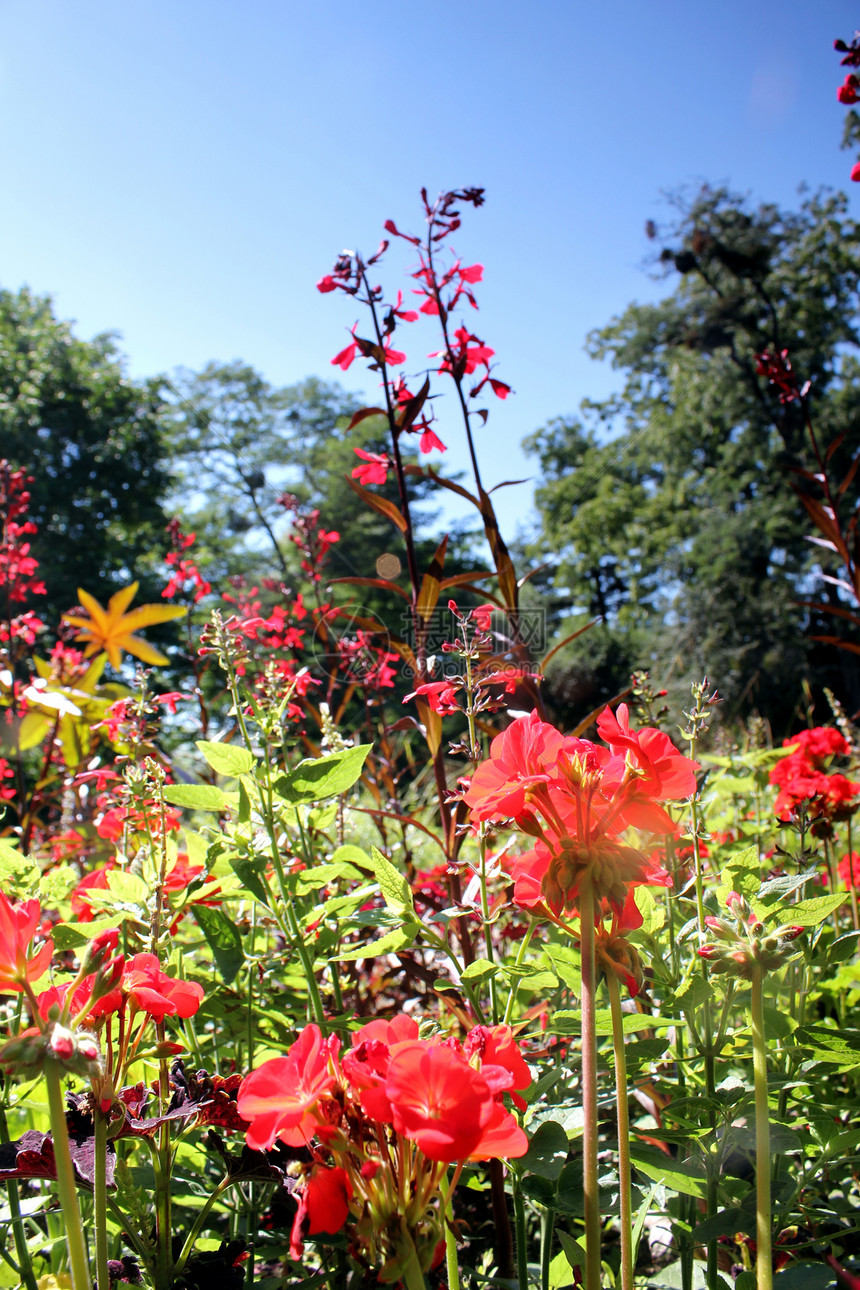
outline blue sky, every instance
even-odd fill
[[[115,329],[134,376],[241,357],[278,384],[337,375],[329,360],[344,344],[355,315],[340,295],[320,296],[313,287],[342,247],[375,248],[386,217],[421,231],[418,191],[480,184],[487,189],[487,206],[467,213],[455,243],[464,260],[486,265],[473,327],[497,353],[499,375],[518,392],[504,404],[495,399],[480,444],[488,483],[535,472],[519,451],[520,439],[552,417],[574,411],[582,397],[604,395],[618,379],[583,354],[584,337],[635,299],[652,299],[663,289],[644,273],[646,219],[667,216],[660,193],[705,179],[791,206],[800,183],[846,187],[853,158],[838,149],[844,111],[835,98],[842,73],[831,41],[851,38],[860,12],[849,0],[727,0],[697,9],[686,0],[535,0],[530,7],[507,0],[440,0],[435,3],[262,0],[0,0],[0,285],[46,292],[83,337]],[[437,405],[451,468],[465,464],[453,408]],[[510,529],[527,515],[530,489],[501,493],[499,510]],[[436,338],[403,330],[411,370],[419,369]],[[405,246],[394,247],[382,280],[394,292],[408,263]],[[341,379],[346,388],[372,396],[374,386],[355,366]]]

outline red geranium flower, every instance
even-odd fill
[[[36,953],[29,957],[30,945],[42,919],[39,902],[34,899],[18,904],[14,904],[0,891],[0,993],[21,993],[25,982],[37,982],[49,968],[54,949],[53,940],[46,940]]]
[[[239,1091],[237,1103],[239,1114],[251,1125],[246,1134],[247,1145],[257,1150],[270,1150],[277,1137],[290,1146],[304,1146],[325,1121],[319,1114],[319,1102],[333,1087],[336,1081],[336,1062],[340,1041],[334,1037],[324,1039],[318,1026],[310,1023],[302,1032],[285,1057],[268,1060],[245,1078]]]

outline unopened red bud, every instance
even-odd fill
[[[177,1055],[185,1051],[184,1044],[166,1041],[158,1044],[152,1051],[154,1056],[159,1059]]]
[[[78,1041],[78,1051],[83,1058],[88,1061],[97,1061],[100,1055],[98,1045],[94,1038],[86,1035],[80,1035]]]
[[[708,961],[714,960],[720,953],[718,947],[709,944],[698,947],[698,955]]]
[[[793,925],[783,927],[779,929],[780,938],[785,941],[793,941],[805,932],[805,928],[800,926]]]
[[[362,1164],[360,1172],[363,1179],[370,1180],[374,1178],[380,1167],[379,1163],[374,1161],[367,1161]]]
[[[50,1037],[49,1046],[52,1054],[61,1060],[67,1060],[73,1055],[75,1048],[74,1037],[71,1031],[63,1027],[55,1026]]]

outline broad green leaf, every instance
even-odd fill
[[[194,905],[191,910],[212,951],[220,973],[225,984],[230,984],[235,978],[244,962],[244,955],[241,936],[236,926],[221,907],[210,907],[202,905]]]
[[[526,1171],[553,1181],[559,1177],[566,1162],[569,1151],[569,1142],[565,1130],[557,1121],[547,1120],[540,1124],[537,1130],[530,1139],[527,1153],[518,1160],[518,1167]]]
[[[228,858],[230,866],[247,891],[256,898],[258,902],[268,907],[271,899],[262,880],[266,867],[266,861],[262,857],[257,860],[252,860],[244,855],[230,855]]]
[[[279,778],[274,785],[275,792],[284,801],[291,805],[320,800],[346,792],[360,777],[364,762],[373,746],[368,744],[358,746],[320,758],[303,761],[286,775]]]
[[[756,846],[752,846],[733,856],[723,870],[720,897],[723,903],[730,892],[734,890],[748,899],[757,894],[761,885],[760,862]]]
[[[409,928],[395,928],[382,937],[345,952],[337,956],[337,961],[357,961],[374,958],[385,954],[394,953],[410,946],[414,941],[417,931],[416,927]]]
[[[38,865],[31,857],[23,855],[5,840],[0,840],[0,885],[6,894],[10,894],[10,888],[25,895],[34,890],[39,881],[40,873]]]
[[[636,1013],[624,1013],[623,1018],[623,1032],[627,1034],[650,1030],[666,1029],[670,1027],[684,1024],[681,1018],[654,1017]],[[550,1015],[551,1025],[557,1028],[569,1026],[573,1029],[565,1029],[563,1033],[579,1034],[581,1030],[581,1013],[577,1010],[560,1010]],[[595,1031],[598,1036],[613,1034],[611,1009],[597,1009],[595,1015]]]
[[[638,1143],[631,1143],[631,1161],[635,1169],[643,1173],[653,1181],[664,1184],[667,1188],[680,1194],[692,1196],[698,1199],[705,1199],[707,1192],[704,1170],[691,1164],[680,1162],[658,1151]]]
[[[238,798],[236,793],[228,794],[213,785],[168,785],[164,791],[165,800],[173,805],[193,810],[204,810],[221,812],[236,805]]]
[[[375,846],[372,850],[372,864],[374,873],[387,907],[394,913],[401,917],[415,918],[412,893],[405,877]]]
[[[56,950],[60,951],[77,949],[82,946],[102,932],[121,926],[123,922],[130,921],[121,914],[95,920],[87,923],[62,923],[57,925],[51,933]]]
[[[125,870],[114,869],[107,874],[108,892],[122,902],[144,907],[150,894],[149,886],[139,876]]]
[[[768,919],[786,924],[807,927],[817,926],[846,901],[846,892],[838,892],[803,900],[795,904],[784,905],[775,910],[768,910]]]
[[[39,893],[41,901],[46,904],[55,904],[66,897],[77,885],[80,880],[80,875],[74,867],[68,864],[64,864],[51,870],[40,878],[39,885]]]
[[[240,746],[202,740],[197,740],[196,745],[203,755],[210,767],[223,776],[237,778],[250,772],[257,761],[249,750]]]

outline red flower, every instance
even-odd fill
[[[841,86],[837,89],[837,97],[840,102],[846,105],[852,105],[858,102],[858,86],[860,82],[855,74],[848,74]]]
[[[356,342],[353,342],[342,350],[331,360],[331,364],[338,366],[345,372],[354,360],[358,349]]]
[[[251,1125],[246,1134],[246,1142],[253,1150],[269,1150],[277,1138],[292,1146],[304,1146],[325,1121],[319,1111],[319,1102],[334,1086],[336,1079],[335,1066],[340,1042],[335,1037],[323,1038],[318,1026],[310,1023],[302,1032],[285,1057],[268,1060],[245,1078],[239,1091],[237,1103],[238,1113]]]
[[[839,876],[847,889],[860,889],[860,856],[857,852],[853,852],[844,854],[837,867]]]
[[[368,453],[359,448],[354,448],[355,453],[368,465],[356,467],[352,472],[352,476],[365,486],[369,484],[385,484],[387,477],[387,471],[391,463],[387,454]]]
[[[444,452],[447,450],[446,446],[438,437],[432,429],[428,428],[422,432],[419,448],[422,453],[428,453],[434,450]]]
[[[482,632],[489,632],[491,624],[491,619],[495,606],[489,603],[484,603],[471,610],[471,616],[474,623],[478,630]]]
[[[512,1116],[495,1098],[487,1080],[470,1065],[463,1052],[446,1044],[431,1045],[417,1041],[404,1044],[392,1055],[385,1083],[385,1092],[391,1103],[395,1130],[416,1143],[427,1158],[448,1163],[494,1156],[517,1157],[526,1153],[529,1141]]]
[[[860,182],[860,160],[858,160],[852,168],[850,175],[851,180],[855,182]]]
[[[526,1103],[520,1094],[531,1085],[531,1075],[516,1043],[511,1026],[500,1024],[493,1027],[479,1026],[472,1029],[464,1041],[464,1052],[468,1058],[478,1057],[480,1064],[480,1073],[487,1082],[495,1096],[499,1097],[504,1091],[510,1091],[515,1106],[521,1111],[525,1111]]]
[[[54,949],[53,940],[47,940],[32,957],[28,957],[32,940],[42,918],[39,903],[36,899],[17,904],[11,903],[4,894],[0,891],[0,993],[21,993],[25,982],[37,982],[48,970]]]
[[[292,1227],[290,1243],[290,1257],[298,1262],[304,1254],[303,1241],[305,1237],[324,1232],[334,1234],[342,1227],[349,1213],[349,1202],[353,1193],[352,1183],[346,1171],[340,1167],[331,1168],[316,1166],[307,1181],[300,1197],[298,1209]]]
[[[456,688],[452,681],[429,682],[419,686],[415,691],[404,697],[404,703],[418,696],[425,698],[432,710],[442,715],[447,715],[461,710],[456,701]]]
[[[519,718],[492,741],[489,758],[477,767],[463,800],[472,808],[472,817],[475,821],[513,817],[519,819],[534,814],[534,808],[527,799],[533,785],[548,784],[555,774],[559,756],[565,744],[564,736],[552,726],[542,721],[534,710],[526,717]]]
[[[122,992],[130,1001],[134,1009],[145,1012],[158,1022],[168,1015],[176,1015],[182,1018],[188,1018],[197,1012],[205,992],[200,984],[170,977],[161,971],[158,959],[154,954],[141,953],[136,955],[126,963],[121,982]]]

